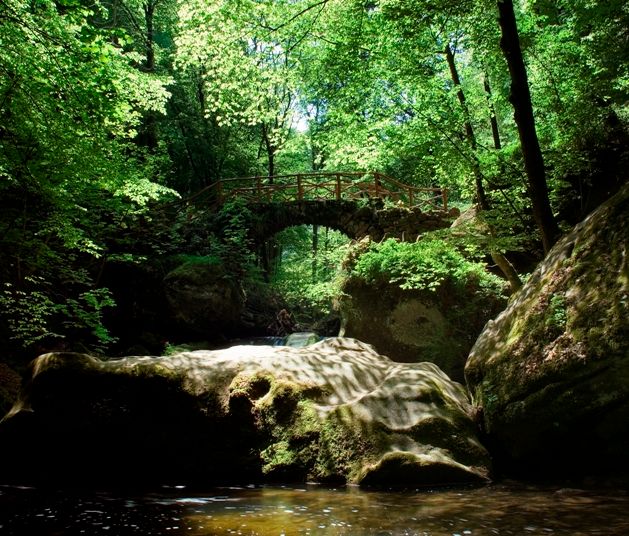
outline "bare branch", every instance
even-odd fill
[[[306,7],[288,19],[288,20],[277,26],[271,26],[263,25],[262,27],[273,32],[277,31],[291,24],[306,13],[320,6],[324,7],[330,0],[321,0]]]

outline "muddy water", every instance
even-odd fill
[[[54,491],[31,488],[0,487],[0,535],[20,534],[37,536],[56,535],[191,535],[198,536],[221,535],[407,535],[430,536],[541,535],[597,535],[612,536],[629,535],[629,495],[625,492],[495,485],[484,488],[406,492],[379,492],[354,489],[331,489],[314,486],[294,487],[242,487],[216,488],[202,492],[179,487],[165,488],[147,493]]]

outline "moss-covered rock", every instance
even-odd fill
[[[182,334],[193,336],[202,336],[208,339],[214,339],[235,334],[240,326],[245,300],[244,292],[236,279],[225,272],[225,268],[219,264],[189,262],[181,265],[165,276],[163,284],[171,315]]]
[[[503,308],[506,300],[503,296],[483,291],[476,285],[459,286],[448,280],[441,283],[436,290],[402,289],[398,283],[391,283],[385,277],[371,282],[352,275],[346,280],[342,289],[343,293],[338,301],[342,319],[341,335],[357,338],[371,344],[381,353],[398,362],[412,362],[429,361],[435,363],[453,379],[463,381],[463,371],[468,354],[486,322]]]
[[[29,389],[0,426],[0,474],[6,479],[56,481],[69,478],[120,482],[243,481],[262,480],[340,482],[387,485],[425,485],[486,480],[489,469],[488,454],[477,440],[465,391],[431,364],[396,364],[357,340],[336,338],[298,349],[266,346],[238,346],[226,350],[185,352],[167,357],[136,357],[106,361],[82,354],[47,354],[35,360]]]
[[[506,471],[540,475],[616,473],[629,470],[629,267],[626,246],[629,242],[629,186],[593,213],[555,246],[502,314],[488,324],[472,350],[466,368],[466,378],[475,403],[482,409],[485,431]]]
[[[4,416],[13,405],[17,398],[20,390],[21,382],[21,376],[14,370],[5,363],[0,363],[0,416]]]

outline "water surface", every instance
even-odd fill
[[[290,487],[251,486],[215,488],[202,492],[175,486],[147,492],[86,492],[3,486],[0,490],[0,534],[49,535],[190,535],[199,536],[222,535],[408,535],[431,536],[548,535],[585,535],[624,536],[629,534],[629,496],[626,492],[530,487],[519,485],[495,485],[476,489],[439,490],[408,492],[377,492],[349,488],[333,489],[316,486]]]

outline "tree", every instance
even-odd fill
[[[514,118],[517,125],[528,180],[529,192],[532,203],[534,217],[540,231],[545,252],[549,251],[561,234],[550,205],[544,162],[536,131],[532,105],[526,69],[520,45],[514,9],[512,0],[498,0],[499,23],[502,34],[500,45],[506,58],[511,78],[511,90],[510,101],[514,108]]]
[[[177,65],[181,68],[195,67],[201,70],[206,94],[205,115],[214,115],[219,126],[231,126],[239,124],[260,128],[260,152],[265,155],[268,176],[275,175],[277,154],[284,145],[290,133],[295,107],[296,44],[292,34],[284,36],[281,31],[273,29],[280,7],[274,3],[238,2],[231,0],[222,0],[209,5],[202,1],[181,6],[179,30],[176,40],[177,46]]]
[[[4,262],[0,264],[2,320],[12,326],[13,337],[25,345],[82,330],[91,333],[91,342],[105,344],[111,340],[100,321],[101,308],[112,305],[107,290],[99,287],[99,274],[112,246],[111,240],[130,219],[144,211],[148,202],[170,191],[148,179],[155,175],[154,160],[138,153],[133,138],[143,115],[148,110],[163,112],[167,92],[160,83],[148,78],[133,67],[133,59],[115,44],[115,35],[92,25],[93,12],[73,3],[61,4],[43,0],[34,4],[17,0],[3,0],[0,29],[3,45],[0,49],[0,189],[1,193],[0,244]]]
[[[476,196],[476,201],[478,209],[478,217],[483,217],[482,212],[486,212],[492,209],[484,188],[481,167],[476,152],[478,146],[465,96],[458,73],[453,52],[450,43],[447,42],[445,52],[446,58],[459,101],[463,111],[466,136],[473,153],[473,169],[475,178]],[[512,292],[516,291],[523,285],[513,266],[502,252],[490,245],[489,252],[492,259],[510,283]],[[496,144],[500,149],[500,141],[496,131],[495,120],[492,114],[491,120],[492,132]],[[497,234],[493,225],[489,224],[487,228],[491,238],[495,239]]]
[[[157,69],[156,56],[156,50],[158,46],[156,42],[156,23],[159,15],[165,16],[169,18],[173,18],[174,5],[172,1],[164,0],[113,0],[111,10],[114,14],[120,11],[124,14],[126,21],[125,27],[134,37],[133,43],[140,50],[143,57],[138,66],[144,73],[156,74]],[[143,125],[137,140],[140,144],[145,146],[152,151],[156,151],[158,146],[157,117],[155,113],[149,111],[143,118]],[[164,14],[157,12],[163,8]],[[119,25],[123,21],[115,21]]]

